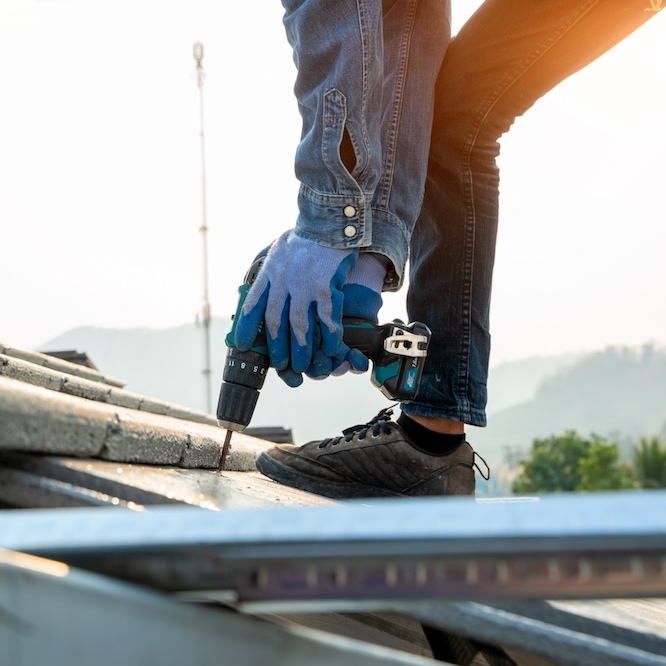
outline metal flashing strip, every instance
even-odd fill
[[[153,591],[74,569],[59,563],[19,553],[0,552],[0,663],[9,666],[44,664],[51,666],[142,664],[216,666],[220,664],[270,664],[274,666],[291,666],[298,664],[337,666],[427,666],[434,662],[427,658],[304,627],[281,626],[216,607],[202,607],[177,602]]]
[[[623,628],[616,617],[603,606],[595,606],[595,619],[586,618],[575,606],[585,602],[569,602],[567,610],[558,612],[549,602],[540,601],[510,603],[426,603],[404,604],[398,608],[405,615],[442,630],[461,634],[494,645],[501,645],[506,651],[516,650],[545,659],[551,663],[575,666],[662,666],[666,663],[666,635],[653,632],[647,628],[630,630]],[[589,602],[599,604],[604,602]]]
[[[140,514],[109,508],[0,512],[0,547],[61,559],[75,565],[174,592],[233,592],[238,601],[364,600],[534,598],[562,599],[637,596],[666,596],[666,491],[548,496],[537,502],[477,503],[469,498],[443,498],[357,501],[328,506],[278,509],[242,509],[213,512],[177,507],[156,507]]]

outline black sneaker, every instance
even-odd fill
[[[473,496],[475,491],[474,453],[472,447],[465,441],[448,454],[434,455],[418,449],[398,424],[390,420],[391,408],[382,411],[368,423],[346,429],[341,436],[307,443],[301,446],[281,444],[261,454],[257,461],[257,467],[261,473],[282,484],[334,499],[409,496],[440,496],[444,495]]]

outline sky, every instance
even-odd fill
[[[203,42],[205,170],[210,302],[213,316],[229,316],[235,308],[237,288],[254,254],[295,222],[297,183],[293,175],[293,157],[301,125],[292,91],[295,71],[281,22],[283,9],[277,0],[238,3],[193,0],[0,0],[0,278],[1,282],[0,342],[33,349],[67,330],[81,326],[165,328],[193,322],[203,303],[202,185],[199,90],[196,83],[193,43]],[[492,363],[531,356],[666,341],[666,261],[666,189],[664,179],[666,84],[666,18],[662,14],[539,101],[502,139],[500,227],[491,318],[493,338]],[[385,298],[382,320],[405,315],[403,292]],[[479,4],[479,0],[454,0],[455,30]]]

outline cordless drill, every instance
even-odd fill
[[[426,324],[415,322],[407,325],[397,319],[389,323],[378,325],[363,319],[343,317],[343,340],[348,347],[358,349],[372,361],[373,367],[371,376],[372,382],[388,399],[406,402],[414,399],[418,391],[431,333]],[[247,351],[239,351],[234,345],[236,325],[248,292],[258,273],[264,259],[263,255],[253,263],[239,289],[239,299],[231,331],[226,338],[228,350],[217,409],[218,424],[230,431],[243,431],[251,419],[270,364],[263,325],[260,329],[251,349]]]

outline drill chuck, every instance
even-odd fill
[[[266,354],[251,350],[241,352],[233,347],[229,347],[223,377],[223,384],[220,392],[217,410],[217,419],[219,425],[229,430],[238,431],[243,431],[250,421],[254,412],[260,391],[264,383],[269,366],[269,359]]]

